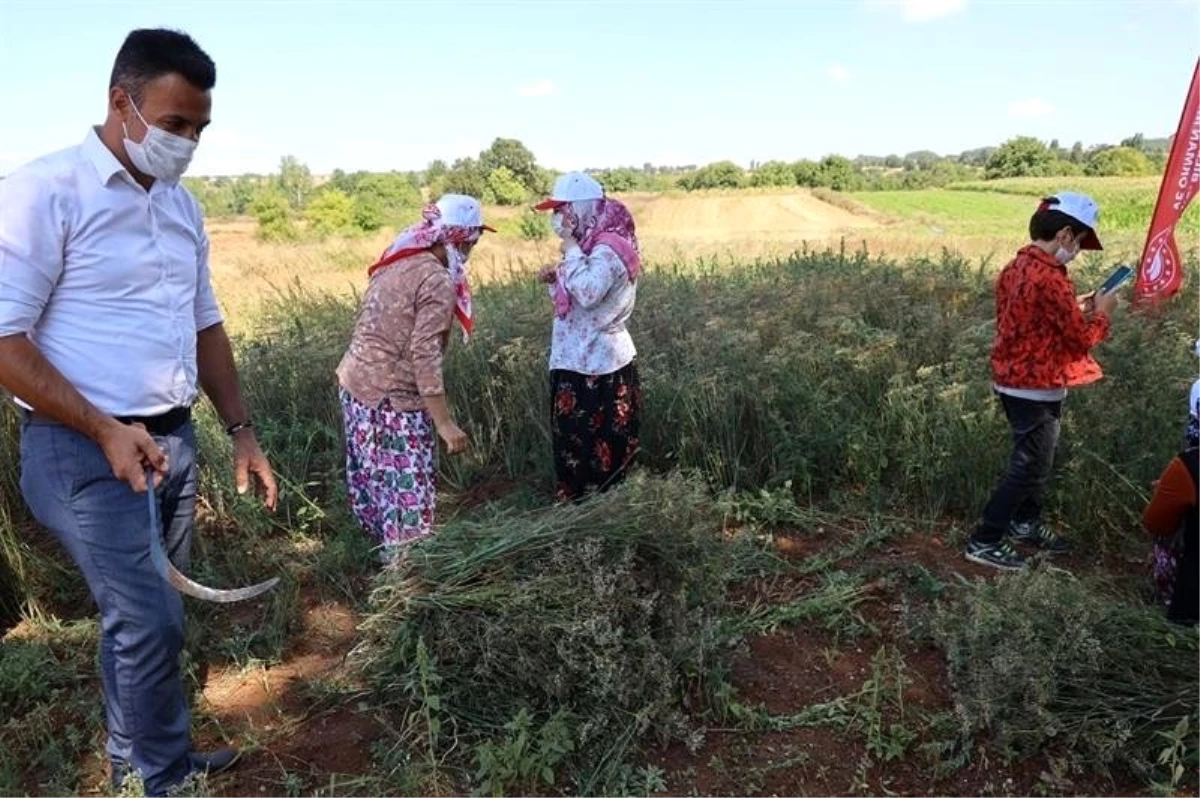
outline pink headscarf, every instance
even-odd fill
[[[443,244],[447,253],[448,267],[456,295],[455,315],[462,327],[464,341],[468,339],[473,330],[473,314],[471,294],[466,269],[466,260],[457,245],[478,242],[484,230],[493,230],[480,222],[478,202],[468,196],[446,195],[435,204],[428,204],[422,211],[423,220],[402,231],[386,250],[380,260],[368,268],[368,275],[373,276],[379,271],[405,258],[428,250],[436,244]]]
[[[641,270],[641,257],[633,219],[627,208],[618,200],[605,198],[599,200],[570,203],[563,206],[564,214],[575,215],[574,234],[583,253],[589,257],[597,245],[603,244],[611,248],[619,257],[626,269],[630,282],[636,282]],[[559,278],[554,284],[552,292],[556,315],[562,319],[569,311],[571,302],[569,293]]]

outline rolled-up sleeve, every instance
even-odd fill
[[[200,234],[200,243],[198,250],[197,290],[194,305],[195,324],[197,333],[223,322],[223,316],[211,285],[211,276],[209,262],[209,239],[201,227]]]
[[[584,308],[591,308],[602,300],[626,271],[625,267],[617,254],[608,246],[601,244],[594,247],[590,255],[585,255],[578,246],[573,246],[568,249],[558,270],[557,277],[574,302]]]
[[[54,181],[46,176],[31,172],[20,172],[0,181],[0,336],[30,333],[38,322],[63,271],[66,233],[66,217]]]
[[[415,319],[410,347],[410,354],[416,386],[421,397],[445,394],[442,366],[444,354],[444,342],[451,327],[456,299],[453,285],[446,274],[438,274],[424,280],[417,289]]]

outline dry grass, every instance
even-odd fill
[[[944,250],[979,259],[984,270],[998,269],[1022,240],[1022,219],[975,208],[970,192],[903,192],[904,208],[872,207],[871,203],[891,197],[885,193],[868,199],[797,189],[762,189],[754,190],[622,195],[638,222],[639,236],[648,265],[711,263],[723,266],[785,257],[803,249],[821,249],[844,242],[848,252],[866,250],[901,260],[939,257]],[[341,294],[362,290],[366,281],[365,268],[384,249],[396,231],[387,229],[365,238],[282,244],[263,243],[255,238],[256,222],[244,220],[213,220],[209,225],[214,283],[233,327],[239,328],[252,318],[261,299],[298,283],[311,290]],[[476,286],[533,272],[557,258],[557,241],[525,242],[515,232],[521,209],[489,207],[485,217],[503,232],[484,238],[471,259],[472,276]],[[1134,259],[1142,244],[1140,232],[1106,235],[1106,255],[1120,259]],[[983,195],[983,199],[1003,202],[1009,198]]]

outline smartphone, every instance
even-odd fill
[[[1105,281],[1096,292],[1098,294],[1105,294],[1113,291],[1120,287],[1132,277],[1134,273],[1133,268],[1127,265],[1120,265]]]

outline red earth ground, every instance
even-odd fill
[[[212,719],[202,733],[202,743],[232,742],[248,749],[239,769],[210,783],[217,796],[345,796],[378,793],[378,788],[355,784],[357,776],[373,774],[373,745],[389,737],[364,704],[331,707],[310,684],[343,673],[346,657],[355,642],[356,615],[344,605],[312,600],[306,607],[303,627],[280,664],[262,670],[209,672],[204,683],[204,714]],[[929,738],[917,727],[918,738],[902,760],[881,764],[866,755],[864,736],[827,727],[812,727],[772,732],[711,730],[695,752],[677,744],[644,753],[643,762],[664,771],[668,796],[819,796],[855,792],[894,796],[987,794],[1028,797],[1032,794],[1148,794],[1133,782],[1104,780],[1095,775],[1058,773],[1051,755],[1009,765],[981,744],[965,767],[950,775],[935,775],[931,762],[915,749]],[[904,706],[912,719],[953,711],[953,697],[942,655],[927,644],[912,641],[901,621],[901,599],[884,579],[875,581],[858,611],[878,633],[847,640],[815,623],[796,625],[750,639],[731,676],[740,702],[781,716],[858,691],[871,675],[871,657],[885,643],[901,655],[909,682],[904,691]],[[968,563],[938,535],[911,535],[892,540],[859,558],[855,568],[880,575],[918,563],[940,580],[991,576],[991,572]],[[844,544],[852,532],[823,536],[778,536],[775,547],[787,557],[802,558]],[[803,579],[754,586],[776,602],[805,587]]]

